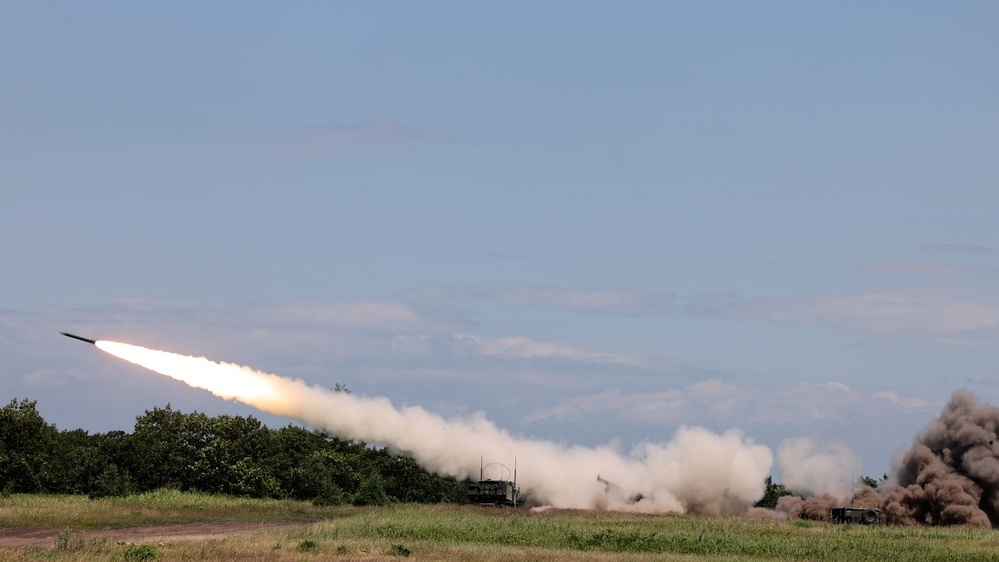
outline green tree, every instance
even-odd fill
[[[385,454],[377,463],[378,472],[383,476],[386,493],[395,501],[417,503],[441,503],[464,502],[467,498],[467,485],[458,482],[452,477],[447,477],[429,472],[422,467],[412,458]]]
[[[782,484],[775,484],[772,479],[772,476],[768,475],[765,480],[766,488],[763,498],[755,504],[755,507],[760,507],[770,509],[775,509],[778,501],[780,497],[791,495]]]
[[[364,480],[353,498],[353,504],[360,506],[380,506],[389,504],[392,501],[384,489],[382,478],[377,472],[373,472]]]
[[[109,463],[105,465],[103,470],[97,475],[88,492],[88,496],[92,499],[108,497],[122,497],[132,494],[135,490],[135,485],[129,474],[119,469],[117,465]]]
[[[60,431],[55,434],[48,463],[49,483],[48,491],[53,493],[76,494],[89,494],[94,486],[100,474],[106,470],[108,461],[100,449],[101,435],[91,435],[81,429],[67,431]]]
[[[306,500],[315,498],[321,487],[315,484],[315,479],[310,476],[310,468],[306,466],[307,460],[327,446],[327,439],[322,433],[309,430],[298,426],[289,425],[272,432],[271,444],[272,450],[266,461],[270,471],[277,479],[282,496],[295,499]]]
[[[49,462],[57,432],[55,426],[46,423],[36,408],[36,401],[25,399],[19,401],[15,399],[0,409],[0,490],[13,493],[27,493],[48,491],[52,486],[55,475]]]
[[[255,497],[276,497],[280,495],[280,482],[271,473],[267,461],[272,453],[272,432],[263,426],[256,418],[223,415],[204,419],[203,445],[195,451],[193,463],[190,468],[191,475],[189,483],[192,487],[205,492]]]
[[[123,451],[129,460],[128,471],[139,485],[139,492],[169,487],[185,490],[194,488],[194,472],[199,452],[209,441],[211,428],[207,416],[200,413],[185,414],[175,410],[169,404],[164,408],[155,408],[138,417],[133,432],[127,441],[127,451]]]

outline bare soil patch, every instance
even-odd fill
[[[87,542],[103,539],[113,542],[150,542],[164,539],[177,540],[199,538],[216,535],[223,535],[244,532],[265,531],[291,529],[306,529],[315,523],[308,522],[225,522],[223,523],[197,523],[96,530],[89,529],[83,530],[29,527],[0,527],[0,548],[20,548],[31,547],[54,548],[61,533],[68,532],[71,540],[75,541],[81,539]]]

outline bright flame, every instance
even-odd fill
[[[229,363],[218,362],[202,357],[187,356],[118,342],[99,340],[94,343],[100,349],[110,354],[155,372],[181,381],[195,388],[203,389],[228,400],[236,400],[279,415],[287,411],[287,397],[278,392],[278,386],[285,380],[280,377],[256,371],[247,367]]]
[[[98,349],[229,400],[237,400],[272,414],[292,418],[340,437],[383,444],[393,451],[410,456],[428,470],[461,478],[478,478],[480,458],[504,461],[519,457],[519,484],[534,500],[564,508],[597,508],[649,512],[672,511],[718,514],[744,513],[764,493],[764,481],[774,459],[769,448],[756,444],[734,428],[719,435],[699,427],[680,427],[669,443],[643,443],[630,455],[621,454],[614,445],[590,448],[515,437],[478,413],[463,419],[447,419],[415,406],[395,408],[388,399],[362,397],[324,389],[245,367],[109,341],[97,341]],[[597,481],[597,475],[613,483],[614,487]]]

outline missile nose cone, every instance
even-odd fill
[[[65,332],[60,332],[60,334],[70,338],[76,339],[90,344],[95,344],[96,340],[86,338],[76,335]]]

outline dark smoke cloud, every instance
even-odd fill
[[[853,494],[853,498],[823,494],[804,498],[789,496],[780,499],[775,510],[777,516],[822,520],[830,518],[829,509],[842,505],[882,508],[887,523],[911,525],[968,525],[986,527],[999,527],[999,443],[996,438],[999,427],[999,408],[983,403],[970,391],[960,390],[955,392],[939,416],[914,438],[913,445],[904,455],[893,476],[876,489],[862,487]]]
[[[996,443],[996,431],[999,426],[999,409],[982,402],[968,390],[958,390],[952,397],[939,417],[928,425],[915,439],[912,448],[905,454],[896,474],[898,486],[886,496],[884,507],[888,521],[906,524],[997,526],[999,509],[999,448]]]
[[[825,493],[803,499],[793,496],[781,497],[776,506],[776,512],[788,518],[795,518],[819,520],[828,519],[830,510],[839,505],[843,505],[843,501],[830,494]]]
[[[787,496],[780,498],[775,509],[776,514],[780,517],[789,518],[797,518],[817,520],[830,520],[830,510],[835,507],[846,505],[881,508],[884,502],[874,489],[865,487],[855,492],[852,501],[847,498],[838,497],[827,493],[820,494],[803,499],[795,496]]]

